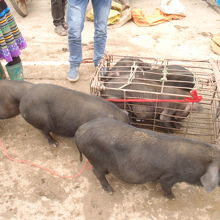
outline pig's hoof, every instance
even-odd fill
[[[52,144],[53,147],[56,148],[58,147],[58,144]]]
[[[175,132],[171,129],[169,129],[168,128],[167,133],[172,134]]]
[[[175,123],[174,127],[177,129],[181,129],[182,127],[182,125],[178,123]]]
[[[112,192],[108,192],[109,195],[113,195],[113,190]]]
[[[113,194],[113,190],[111,186],[110,185],[108,186],[103,186],[103,189],[110,194]]]
[[[166,195],[164,196],[171,200],[174,200],[175,198],[174,194],[172,192],[171,193],[167,193],[163,194]]]
[[[57,146],[58,148],[59,144],[58,142],[54,140],[50,140],[49,143],[51,145],[56,148]]]

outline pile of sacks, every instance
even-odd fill
[[[119,26],[120,24],[120,26],[124,24],[131,19],[131,10],[129,5],[125,4],[121,4],[114,1],[112,1],[112,4],[108,19],[108,25],[112,25],[117,24]],[[87,12],[86,17],[89,21],[93,21],[94,19],[93,9],[91,9]]]
[[[108,20],[108,25],[114,25],[111,27],[120,27],[128,22],[128,21],[133,20],[136,25],[141,26],[149,26],[156,25],[161,23],[170,21],[172,20],[181,19],[185,17],[185,8],[180,1],[181,0],[162,0],[160,7],[155,9],[154,13],[149,15],[146,15],[143,9],[137,8],[131,8],[129,4],[129,1],[124,0],[120,0],[121,4],[114,1],[113,0]],[[88,20],[92,21],[94,20],[93,9],[89,10],[86,16]]]

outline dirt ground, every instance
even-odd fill
[[[214,220],[220,219],[220,188],[208,194],[204,189],[183,183],[175,185],[173,189],[176,196],[175,200],[169,200],[163,197],[160,185],[153,183],[148,183],[141,185],[131,185],[120,181],[112,175],[107,176],[115,191],[114,195],[110,195],[103,191],[91,170],[87,170],[77,178],[67,179],[53,176],[41,169],[32,167],[28,165],[10,161],[0,152],[0,174],[1,178],[0,185],[0,220],[18,219],[27,220],[37,219],[66,220],[72,219],[77,220],[122,220],[126,219],[133,220],[185,219]],[[210,35],[220,32],[220,16],[202,0],[184,0],[183,2],[186,8],[187,16],[181,20],[177,20],[150,27],[137,27],[132,21],[119,29],[109,29],[107,49],[111,54],[141,56],[165,58],[207,59],[211,58],[220,59],[220,57],[212,53],[210,49]],[[31,0],[29,4],[29,14],[26,18],[21,17],[11,8],[18,25],[27,41],[29,47],[22,52],[25,75],[26,80],[35,83],[41,82],[56,84],[89,93],[89,84],[94,68],[92,64],[82,64],[80,71],[80,80],[76,83],[72,84],[65,79],[68,68],[67,38],[58,36],[53,31],[49,0]],[[70,138],[56,137],[61,145],[57,148],[51,147],[39,131],[27,124],[20,116],[11,119],[0,121],[0,128],[1,136],[0,140],[12,156],[20,159],[27,160],[56,171],[62,175],[74,175],[80,171],[83,165],[79,161],[79,155],[74,144],[74,140]],[[93,39],[93,26],[92,22],[86,22],[83,34],[83,53],[85,59],[93,57],[92,43]],[[144,9],[149,14],[153,13],[154,9],[160,5],[160,0],[149,1],[135,0],[130,0],[132,6]]]

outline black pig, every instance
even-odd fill
[[[178,102],[147,102],[143,103],[136,103],[130,104],[130,108],[137,119],[147,120],[156,118],[163,122],[163,126],[167,128],[167,132],[173,132],[168,128],[177,127],[182,125],[175,122],[179,122],[183,120],[188,116],[191,111],[198,111],[202,110],[201,106],[197,103],[183,102],[184,103]],[[140,84],[139,80],[134,80],[135,82],[124,87],[124,89],[131,89],[126,93],[128,97],[136,97],[146,99],[157,99],[180,100],[184,98],[180,96],[173,96],[168,94],[182,95],[186,97],[190,94],[188,91],[177,88],[169,87],[164,87],[163,92],[167,95],[160,94],[161,90],[160,86],[148,86],[144,84]],[[136,90],[145,91],[150,93],[139,93],[134,91]]]
[[[47,84],[39,84],[34,86],[29,90],[28,94],[22,97],[20,104],[20,110],[21,114],[24,119],[35,127],[41,130],[45,134],[48,139],[49,143],[57,145],[58,143],[54,140],[50,134],[50,132],[62,136],[73,137],[78,127],[86,122],[99,117],[108,117],[123,121],[128,123],[128,115],[112,103],[104,100],[101,98],[96,96],[92,96],[84,93],[65,88],[60,86]]]
[[[110,81],[109,83],[112,85],[117,82],[121,81],[122,83],[127,81],[122,78],[125,78],[129,76],[131,72],[134,72],[135,76],[135,78],[141,78],[147,80],[153,84],[155,80],[156,81],[161,84],[162,83],[161,79],[164,77],[163,72],[167,73],[166,74],[166,78],[164,82],[165,87],[166,86],[172,86],[181,88],[181,89],[189,91],[190,90],[194,87],[195,82],[194,81],[194,76],[192,72],[191,72],[186,68],[180,65],[161,65],[154,67],[151,66],[150,63],[144,62],[141,60],[137,58],[131,57],[125,57],[121,59],[107,72],[107,77],[104,81]],[[108,83],[105,84],[108,86]],[[113,78],[110,77],[115,77]],[[116,77],[121,77],[119,78]]]
[[[12,80],[0,80],[0,119],[6,119],[11,118],[16,116],[20,113],[19,109],[19,105],[21,97],[25,94],[26,94],[28,89],[33,86],[33,84],[29,82],[24,81]]]
[[[196,185],[204,186],[207,191],[211,191],[220,184],[220,152],[212,146],[205,143],[176,136],[160,133],[145,129],[140,129],[116,120],[104,118],[99,118],[82,125],[77,131],[75,135],[75,141],[80,153],[85,155],[93,166],[94,172],[104,189],[109,192],[113,191],[105,176],[106,174],[111,173],[126,182],[136,184],[142,184],[151,181],[160,183],[165,194],[169,198],[175,198],[171,187],[176,183],[181,182],[185,182]]]
[[[201,110],[201,106],[197,103],[192,104],[187,102],[183,103],[179,102],[142,102],[144,103],[138,102],[140,103],[128,103],[129,109],[134,117],[139,120],[148,120],[157,119],[162,122],[162,126],[166,128],[164,131],[167,132],[173,132],[173,128],[180,128],[181,126],[180,122],[188,116],[191,111],[197,111]],[[177,88],[171,87],[164,87],[163,92],[167,95],[161,94],[160,95],[161,89],[160,85],[156,81],[154,85],[149,85],[143,84],[141,80],[135,78],[132,83],[123,86],[123,89],[128,91],[107,89],[103,92],[108,95],[107,97],[102,94],[104,98],[124,98],[125,93],[127,98],[152,99],[163,99],[180,100],[184,98],[182,96],[186,97],[189,96],[189,91]],[[125,103],[115,103],[118,107],[123,108]],[[175,94],[181,96],[173,96],[168,94]],[[136,92],[141,90],[142,92]]]

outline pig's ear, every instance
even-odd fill
[[[108,71],[108,76],[111,77],[119,77],[120,75],[121,74],[117,71],[112,72],[114,71],[110,71],[109,73]]]
[[[129,115],[128,111],[127,111],[123,109],[120,109],[128,116]]]
[[[114,76],[117,77],[121,76],[119,75],[121,74],[117,71],[116,71]]]
[[[196,103],[192,104],[192,110],[195,111],[201,112],[203,110],[203,106],[199,103]]]
[[[219,167],[217,163],[216,162],[212,162],[209,166],[206,172],[200,179],[202,184],[208,192],[212,191],[213,190],[218,186],[219,182]]]
[[[185,106],[185,108],[183,112],[181,112],[181,116],[183,117],[187,117],[190,112],[192,109],[192,105],[193,104],[189,103]]]
[[[198,103],[193,103],[195,104],[189,103],[188,103],[185,108],[181,115],[183,117],[187,117],[191,110],[192,111],[198,111],[198,112],[202,111],[203,108],[201,107],[203,106]]]
[[[161,112],[160,116],[160,120],[162,121],[166,121],[170,120],[171,117],[175,114],[176,110],[166,109],[165,109]]]

